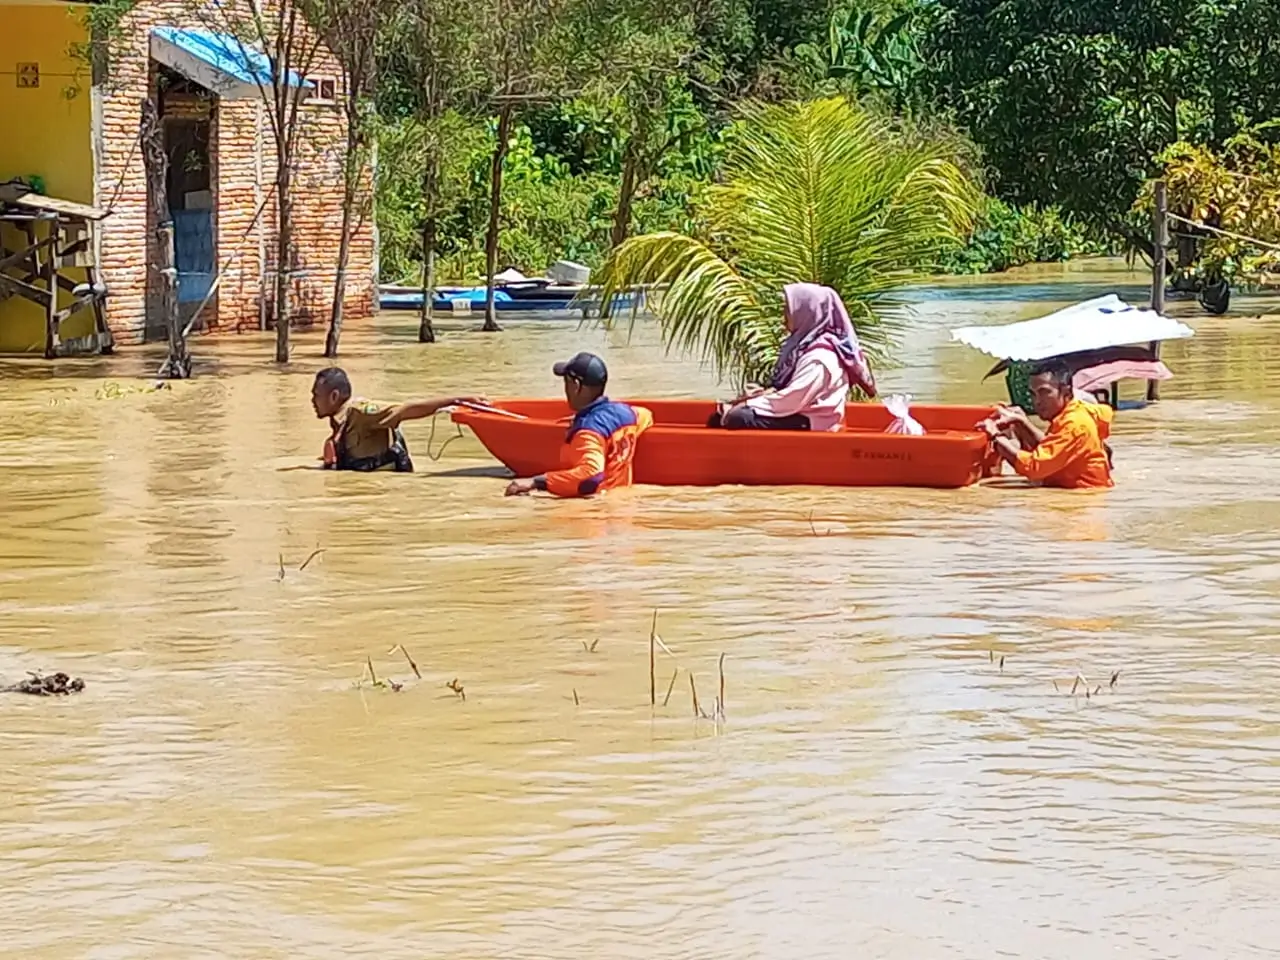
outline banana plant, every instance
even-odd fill
[[[915,9],[910,9],[886,20],[875,13],[858,7],[836,9],[831,16],[825,45],[814,43],[797,46],[796,56],[825,79],[839,82],[851,93],[860,96],[876,93],[890,95],[896,107],[904,106],[911,98],[916,78],[923,65],[916,38],[919,17]]]

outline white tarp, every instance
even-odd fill
[[[559,260],[548,269],[548,275],[557,283],[564,285],[584,285],[589,281],[591,272],[589,267],[575,262],[564,260]]]
[[[973,326],[951,330],[952,338],[999,359],[1025,361],[1039,360],[1060,355],[1119,346],[1193,337],[1194,332],[1189,326],[1145,308],[1132,307],[1112,294],[1081,303],[1037,319],[999,326]]]

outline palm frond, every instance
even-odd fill
[[[763,303],[749,281],[704,243],[671,231],[632,237],[616,248],[593,280],[600,285],[602,302],[609,303],[628,291],[645,289],[648,306],[659,320],[665,345],[695,354],[712,363],[719,375],[742,376],[771,363],[777,349],[775,329],[782,305]]]
[[[636,284],[666,284],[656,311],[668,344],[699,352],[725,371],[743,375],[768,366],[776,356],[782,287],[791,282],[808,281],[832,286],[844,299],[867,351],[882,364],[891,358],[906,322],[906,311],[896,292],[916,278],[943,243],[959,239],[972,221],[980,194],[954,161],[952,145],[917,137],[908,142],[885,122],[838,97],[809,103],[746,108],[732,135],[721,184],[709,192],[710,239],[705,242],[671,233],[635,238],[615,251],[600,276],[612,293]]]

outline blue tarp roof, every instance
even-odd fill
[[[229,35],[199,30],[187,30],[174,27],[159,27],[152,30],[152,34],[216,70],[241,83],[268,86],[272,84],[272,70],[270,58],[252,45]],[[311,87],[311,83],[291,70],[287,79],[290,86]]]

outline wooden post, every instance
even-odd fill
[[[59,223],[55,216],[41,218],[46,223],[49,234],[50,244],[45,248],[42,275],[48,291],[48,304],[46,310],[46,335],[44,355],[46,359],[56,358],[60,339],[59,335],[58,300],[59,300],[57,238]]]
[[[96,253],[97,244],[95,240],[95,254],[94,265],[86,269],[86,280],[94,292],[94,300],[93,307],[95,319],[95,329],[98,339],[98,348],[101,353],[108,355],[114,353],[114,340],[113,335],[107,323],[103,303],[103,294],[99,292],[100,288],[100,275],[97,265],[98,261]],[[91,228],[97,233],[97,224]]]
[[[172,219],[167,219],[157,227],[156,234],[159,273],[161,282],[161,308],[166,319],[169,354],[159,374],[172,379],[187,379],[190,375],[191,359],[187,349],[184,329],[179,317],[178,286],[175,247],[175,227]]]
[[[1169,243],[1167,185],[1165,181],[1159,180],[1154,185],[1154,205],[1152,218],[1153,250],[1151,309],[1162,315],[1165,308],[1166,262]],[[1159,381],[1148,380],[1146,395],[1148,402],[1159,401]],[[1159,360],[1160,341],[1152,341],[1149,346],[1154,358]]]

